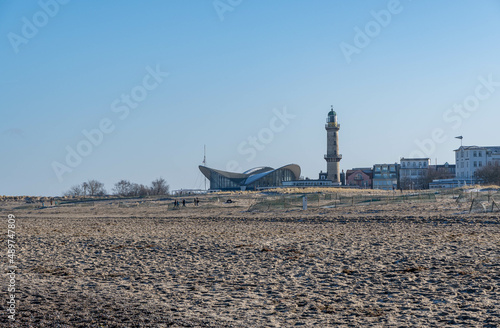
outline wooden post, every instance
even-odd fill
[[[499,211],[500,209],[500,208],[497,203],[493,200],[492,204],[492,208],[494,204],[496,206]]]
[[[470,214],[475,200],[473,199],[471,203],[471,208],[470,206],[469,214]]]

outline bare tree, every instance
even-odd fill
[[[134,183],[131,188],[131,195],[142,197],[146,196],[150,194],[150,188],[146,187],[145,185]]]
[[[161,178],[155,179],[157,180],[152,181],[151,186],[151,194],[154,195],[168,195],[169,191],[169,185],[168,185],[166,180],[160,177]]]
[[[88,186],[88,195],[91,196],[102,196],[106,194],[106,190],[104,188],[104,184],[96,180],[90,180],[87,182]]]
[[[411,189],[412,185],[412,182],[410,178],[408,177],[402,177],[400,181],[400,188],[406,190],[407,190]]]
[[[424,183],[427,189],[430,183],[435,180],[440,179],[449,179],[454,178],[454,174],[449,170],[445,168],[438,168],[440,169],[434,168],[429,168],[426,176],[425,179]]]
[[[83,195],[83,191],[80,185],[73,185],[68,191],[64,192],[63,196],[81,196]]]
[[[481,180],[486,184],[495,184],[500,185],[500,166],[497,162],[493,165],[488,165],[484,166],[476,171],[476,177]]]
[[[129,196],[134,195],[133,185],[130,181],[124,180],[122,180],[115,184],[113,189],[113,193],[120,196]]]

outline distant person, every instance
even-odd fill
[[[186,205],[186,202],[184,198],[182,201],[183,207],[187,206]]]

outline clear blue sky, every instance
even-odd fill
[[[454,136],[463,135],[465,145],[500,145],[500,1],[408,1],[295,1],[291,0],[149,1],[10,1],[0,3],[0,152],[0,195],[59,195],[73,185],[92,178],[104,182],[108,191],[122,178],[147,185],[157,177],[165,177],[172,189],[204,187],[198,166],[203,161],[203,145],[207,145],[207,166],[225,170],[229,162],[243,170],[262,165],[277,167],[290,163],[300,164],[304,177],[317,178],[318,171],[325,170],[326,133],[324,123],[331,104],[339,114],[342,169],[397,162],[419,150],[433,161],[454,163],[454,150],[461,144]],[[104,119],[103,137],[94,134],[93,146],[81,131],[97,129]],[[67,165],[68,149],[76,150],[79,144],[83,156]],[[275,116],[285,109],[293,117],[285,124]],[[258,147],[247,142],[250,136],[257,137]],[[132,102],[124,102],[133,93]],[[371,12],[378,13],[379,23]]]

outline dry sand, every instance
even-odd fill
[[[17,204],[4,202],[0,215],[15,214],[17,221],[17,310],[15,323],[9,322],[3,301],[0,325],[16,327],[291,327],[295,326],[342,327],[374,326],[385,327],[416,327],[439,326],[500,327],[500,220],[497,214],[463,214],[454,202],[442,200],[436,203],[384,205],[329,209],[250,212],[240,206],[224,204],[209,207],[204,203],[198,208],[191,207],[170,211],[161,201],[152,207],[119,208],[116,202],[96,202],[94,206],[64,206],[41,209],[13,209]],[[7,300],[5,279],[2,286],[2,299]],[[6,272],[5,259],[2,263],[2,272]]]

